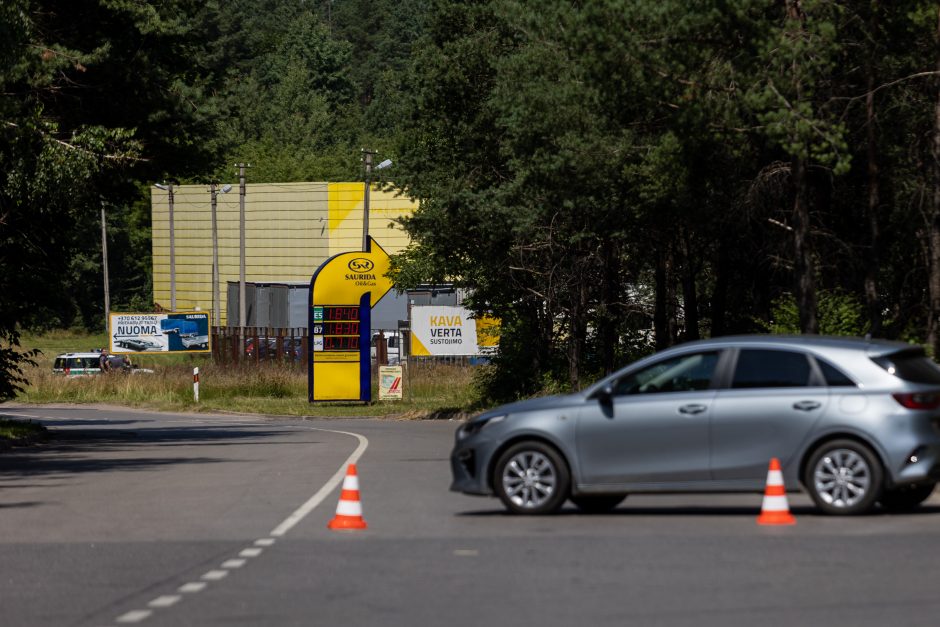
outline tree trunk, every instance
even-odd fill
[[[657,257],[657,263],[655,271],[655,299],[654,322],[655,345],[657,350],[665,349],[675,344],[676,336],[675,288],[674,284],[672,252],[666,247]]]
[[[929,248],[930,252],[929,279],[928,283],[929,291],[928,344],[935,358],[940,356],[940,88],[938,86],[935,105],[935,114],[932,144],[932,188],[929,227]],[[938,11],[938,20],[937,35],[940,39],[940,11]],[[940,70],[940,58],[938,58],[937,70]]]
[[[815,273],[813,254],[810,238],[809,186],[808,175],[808,157],[797,155],[792,158],[791,176],[794,192],[793,218],[794,224],[794,266],[796,282],[796,296],[801,332],[808,334],[818,334],[818,324],[816,308]],[[787,0],[787,14],[789,19],[800,23],[799,30],[804,28],[805,17],[800,0]],[[802,84],[800,78],[799,64],[794,60],[792,71],[792,79],[797,102],[802,102]]]
[[[697,277],[696,260],[692,253],[690,244],[686,235],[684,255],[685,256],[683,272],[683,296],[685,315],[685,341],[700,340],[698,303],[697,296]]]
[[[881,246],[880,225],[880,173],[878,161],[874,91],[876,83],[875,70],[876,59],[871,54],[866,68],[867,78],[866,113],[867,139],[867,159],[868,189],[867,216],[869,231],[869,250],[865,262],[864,290],[869,320],[869,330],[872,336],[880,336],[882,329],[882,305],[879,293],[878,277],[880,269]],[[877,0],[873,0],[871,4],[872,12],[869,25],[872,37],[876,37],[878,24],[877,15],[879,4]]]
[[[616,357],[618,308],[615,304],[618,300],[618,295],[620,291],[619,272],[621,259],[619,247],[608,240],[604,245],[602,253],[604,257],[604,285],[602,293],[601,316],[599,321],[598,338],[600,342],[601,361],[605,374],[610,374],[614,370]]]
[[[711,301],[711,318],[710,337],[718,337],[726,334],[726,316],[728,289],[728,279],[729,267],[727,245],[720,240],[715,271],[715,278]]]
[[[801,332],[805,334],[818,334],[818,326],[813,253],[810,241],[810,219],[806,160],[800,157],[794,157],[792,164],[792,175],[795,197],[793,210],[794,224],[794,267],[796,278],[796,296]]]
[[[568,350],[569,372],[569,380],[572,390],[579,390],[581,386],[580,377],[587,331],[587,323],[586,319],[588,294],[588,286],[586,281],[580,281],[573,287],[574,299],[571,309],[569,327]]]

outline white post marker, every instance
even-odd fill
[[[197,404],[199,401],[199,368],[194,366],[193,373],[193,382],[194,396],[194,400]]]

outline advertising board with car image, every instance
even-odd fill
[[[155,353],[178,352],[211,352],[210,321],[208,312],[186,312],[182,313],[111,313],[109,320],[109,335],[112,353]]]

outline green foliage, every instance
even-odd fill
[[[823,291],[818,294],[820,334],[824,335],[861,337],[868,333],[869,326],[863,306],[855,296],[838,290]],[[772,319],[768,322],[759,321],[759,325],[767,332],[774,334],[798,335],[800,333],[799,314],[795,299],[792,294],[784,294],[773,302]]]

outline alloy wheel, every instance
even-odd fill
[[[822,501],[834,508],[841,509],[852,509],[866,498],[872,485],[872,472],[868,462],[856,451],[846,448],[837,448],[829,451],[819,459],[813,470],[813,479],[815,491]]]
[[[557,471],[554,463],[544,453],[529,450],[517,453],[505,464],[501,479],[503,489],[508,499],[512,501],[517,507],[524,509],[538,509],[551,499],[557,487],[558,481]]]

